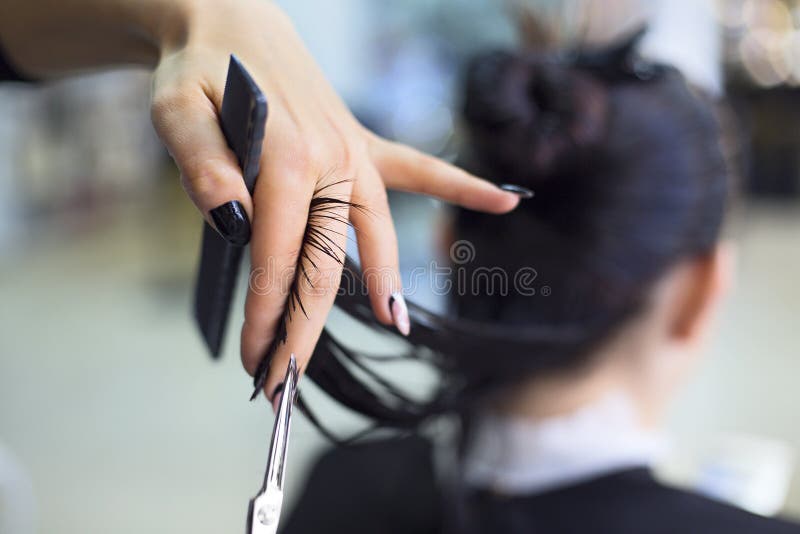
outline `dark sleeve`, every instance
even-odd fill
[[[439,530],[440,499],[434,480],[430,443],[421,438],[413,437],[332,449],[324,454],[313,469],[300,498],[291,513],[286,513],[280,534],[436,534]]]
[[[1,44],[0,45],[0,82],[7,81],[13,81],[28,82],[33,81],[32,79],[24,76],[13,66],[8,58],[6,53]]]

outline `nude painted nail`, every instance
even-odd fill
[[[410,329],[410,323],[407,306],[403,295],[399,292],[395,292],[391,294],[389,301],[390,310],[392,315],[393,323],[401,334],[405,336],[409,335]]]

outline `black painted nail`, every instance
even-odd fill
[[[209,212],[215,224],[217,230],[224,239],[233,245],[242,246],[246,245],[249,241],[251,236],[251,226],[247,215],[242,205],[239,201],[232,201],[221,205],[213,209]]]
[[[517,195],[521,198],[526,199],[532,198],[535,192],[530,189],[521,186],[510,184],[503,184],[498,187],[503,190]]]

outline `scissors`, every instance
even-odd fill
[[[235,154],[242,170],[245,185],[252,196],[260,168],[259,164],[267,116],[267,99],[244,66],[235,56],[231,54],[220,116],[220,125],[229,146]],[[203,233],[201,259],[195,293],[195,315],[203,337],[213,357],[219,356],[239,268],[244,252],[244,247],[232,245],[223,239],[206,222]],[[296,359],[292,353],[286,374],[274,425],[263,486],[249,504],[246,534],[276,534],[283,501],[283,486],[289,433],[293,406],[296,399],[298,375]]]
[[[289,436],[293,405],[296,399],[298,375],[298,371],[295,357],[292,353],[284,381],[284,387],[280,394],[280,402],[273,428],[264,482],[258,494],[250,500],[248,514],[246,534],[276,534],[280,517],[283,500],[283,488]]]

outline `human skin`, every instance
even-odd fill
[[[511,211],[520,198],[446,163],[405,146],[382,139],[360,125],[324,77],[281,8],[267,0],[6,0],[0,4],[0,39],[12,63],[28,76],[47,79],[100,68],[123,65],[143,66],[153,70],[152,120],[156,130],[177,164],[185,190],[207,221],[214,226],[209,211],[235,199],[242,203],[252,224],[251,276],[273,273],[265,285],[263,275],[248,291],[241,340],[242,362],[252,375],[273,338],[287,299],[287,281],[273,276],[293,278],[305,232],[310,201],[318,186],[333,183],[324,194],[365,206],[342,214],[355,226],[362,269],[382,274],[366,278],[372,306],[379,322],[392,324],[389,295],[400,290],[397,243],[386,195],[387,188],[426,194],[473,209],[494,213]],[[262,154],[261,171],[253,197],[247,193],[234,154],[228,149],[217,120],[230,53],[237,54],[267,96],[271,107]],[[296,355],[301,371],[305,369],[334,300],[342,265],[323,253],[314,259],[317,281],[301,293],[306,314],[294,314],[288,325],[288,341],[276,352],[265,388],[270,393],[281,381],[291,353]],[[344,249],[346,233],[340,220],[325,222],[331,238]]]

